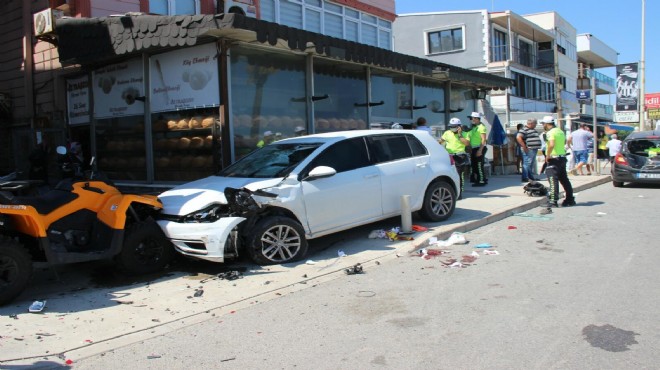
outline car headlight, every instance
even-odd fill
[[[183,217],[183,223],[208,223],[217,221],[220,218],[227,215],[225,207],[219,204],[213,204],[203,209],[189,214]]]

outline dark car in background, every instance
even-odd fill
[[[650,131],[636,132],[629,134],[623,142],[621,152],[616,155],[611,167],[612,182],[614,187],[622,187],[626,182],[633,183],[641,183],[660,184],[660,130]]]

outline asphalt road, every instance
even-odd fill
[[[261,303],[146,340],[90,357],[74,360],[73,369],[97,369],[127,367],[146,369],[222,368],[233,369],[281,368],[326,369],[367,368],[436,369],[660,369],[660,300],[658,234],[660,187],[627,187],[617,190],[606,184],[577,194],[578,207],[557,210],[548,218],[539,217],[536,211],[529,212],[533,217],[513,216],[465,234],[470,243],[448,247],[446,254],[425,258],[405,256],[365,265],[363,274],[349,275],[302,290],[283,293],[280,298]],[[465,259],[464,267],[446,267],[454,259],[459,261],[474,251],[480,254],[474,262]],[[487,242],[499,255],[484,255],[484,249],[474,247]]]

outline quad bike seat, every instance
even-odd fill
[[[31,206],[35,208],[39,214],[48,214],[61,206],[72,201],[78,197],[78,195],[69,191],[54,189],[42,195],[36,196],[17,196],[7,191],[0,191],[0,204],[13,205],[22,205]]]

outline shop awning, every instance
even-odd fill
[[[137,14],[96,18],[63,18],[56,21],[57,46],[61,63],[67,65],[78,64],[88,66],[98,65],[129,56],[156,52],[177,47],[191,46],[209,41],[213,38],[221,38],[238,41],[267,43],[271,46],[306,52],[314,52],[319,55],[427,76],[441,75],[448,80],[467,83],[482,89],[502,89],[513,86],[514,80],[403,54],[380,48],[256,19],[236,14],[162,16]]]
[[[630,131],[634,131],[635,128],[631,126],[622,125],[618,124],[609,124],[607,125],[610,129],[615,130]]]

